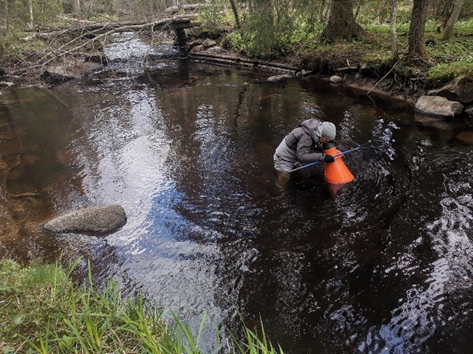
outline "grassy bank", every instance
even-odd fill
[[[184,353],[200,353],[199,348],[200,333],[195,333],[174,313],[167,311],[174,319],[173,324],[169,324],[164,321],[165,310],[147,303],[143,297],[124,299],[116,285],[111,281],[106,289],[96,290],[92,284],[90,275],[88,280],[89,286],[76,287],[70,277],[75,265],[66,270],[58,264],[44,264],[37,262],[27,267],[23,267],[11,260],[0,260],[0,350],[4,353]],[[242,341],[231,335],[230,343],[222,344],[221,353],[282,353],[281,349],[275,349],[267,339],[266,335],[257,335],[255,331],[245,328]],[[204,313],[201,328],[206,318]]]
[[[250,55],[254,52],[260,57],[278,60],[285,60],[320,74],[355,74],[359,77],[378,79],[387,74],[403,85],[417,79],[426,88],[435,88],[453,80],[462,79],[473,81],[473,20],[458,22],[455,26],[455,36],[448,40],[443,39],[443,31],[435,21],[428,21],[425,27],[425,41],[428,58],[424,61],[413,63],[405,60],[408,44],[409,22],[397,23],[396,29],[399,58],[393,58],[389,23],[361,23],[365,32],[363,37],[350,41],[342,41],[338,43],[326,43],[320,38],[325,25],[312,26],[309,32],[303,30],[294,32],[287,36],[272,49],[258,47],[257,38],[246,36],[242,32],[236,31],[228,34],[230,46],[243,54]]]

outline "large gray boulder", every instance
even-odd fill
[[[442,117],[447,117],[452,118],[462,113],[463,109],[463,105],[459,102],[455,101],[450,101],[444,97],[436,96],[421,96],[417,101],[415,107],[416,111],[425,115],[431,116]]]
[[[103,206],[99,206],[84,208],[60,216],[44,224],[43,230],[57,234],[66,233],[94,234],[101,235],[110,233],[125,225],[127,220],[125,212],[122,206],[118,205],[107,205]]]

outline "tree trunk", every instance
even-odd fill
[[[34,22],[33,7],[33,0],[28,0],[29,14],[30,19],[29,26],[31,30],[34,26]]]
[[[364,31],[361,26],[356,23],[353,14],[353,0],[333,0],[331,4],[331,8],[329,20],[327,25],[321,34],[321,38],[330,42],[338,42],[343,39],[351,41],[355,38],[363,37]]]
[[[237,8],[234,0],[230,0],[231,7],[234,15],[237,28],[240,28],[240,24],[239,19]]]
[[[461,12],[465,0],[455,0],[453,10],[446,24],[443,39],[447,40],[452,38],[453,34],[454,26]]]
[[[357,18],[361,9],[363,1],[361,0],[359,0],[357,3],[355,12],[354,16],[355,22]]]
[[[81,7],[80,0],[74,0],[73,6],[75,14],[78,16],[76,17],[80,17],[81,9]]]
[[[398,49],[397,45],[396,24],[396,9],[397,1],[395,0],[391,0],[391,11],[390,16],[391,20],[390,25],[390,32],[391,42],[392,58],[396,61],[399,57]]]
[[[325,12],[326,4],[326,0],[321,0],[321,2],[319,6],[319,22],[324,22],[325,18],[324,16]]]
[[[426,59],[427,55],[424,38],[425,29],[425,25],[427,18],[428,0],[414,0],[413,9],[411,15],[411,20],[409,32],[408,47],[408,58],[412,60],[421,59]]]
[[[442,23],[443,21],[441,28],[445,29],[446,24],[452,13],[454,0],[447,0],[440,12],[438,11],[436,15],[436,18],[442,18]]]
[[[5,25],[5,34],[8,33],[9,29],[9,13],[8,0],[4,0],[4,7]]]

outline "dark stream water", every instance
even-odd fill
[[[473,345],[473,244],[472,147],[462,143],[456,136],[473,132],[463,119],[429,125],[417,124],[412,110],[400,102],[368,97],[364,93],[312,79],[295,79],[277,83],[264,82],[272,73],[245,71],[180,60],[163,59],[145,74],[135,67],[125,75],[111,72],[47,89],[33,88],[10,88],[0,94],[0,137],[1,209],[0,256],[26,260],[40,254],[73,260],[80,255],[91,262],[97,283],[115,277],[129,293],[137,291],[175,311],[180,307],[183,318],[197,330],[205,310],[207,314],[201,348],[208,353],[216,351],[216,328],[221,323],[236,331],[240,325],[239,311],[249,327],[257,324],[261,317],[268,335],[290,353],[468,353]],[[360,151],[345,155],[343,161],[356,178],[333,197],[324,181],[323,165],[319,164],[296,173],[283,191],[276,187],[272,159],[275,148],[289,130],[312,115],[322,115],[337,125],[337,148],[343,151],[375,139],[387,142],[391,147],[381,159],[368,164]],[[44,234],[39,226],[51,217],[80,207],[113,203],[124,206],[129,222],[119,231],[103,238],[69,234],[58,237]]]

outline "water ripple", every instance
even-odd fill
[[[473,206],[469,182],[456,182],[449,176],[446,180],[447,190],[465,193],[454,197],[445,197],[440,202],[442,209],[441,217],[426,225],[425,236],[429,238],[432,248],[436,253],[435,260],[431,263],[429,272],[424,287],[414,286],[406,292],[405,300],[399,307],[392,311],[393,316],[390,322],[378,329],[372,328],[364,342],[357,348],[362,352],[384,352],[389,353],[425,352],[427,342],[439,327],[445,323],[444,305],[450,302],[453,294],[463,289],[470,289],[473,285],[473,246],[471,238],[471,223],[473,219]],[[404,255],[399,260],[397,265],[400,269],[411,266],[412,258],[408,255]],[[449,317],[449,321],[458,320],[463,314],[458,313]]]

